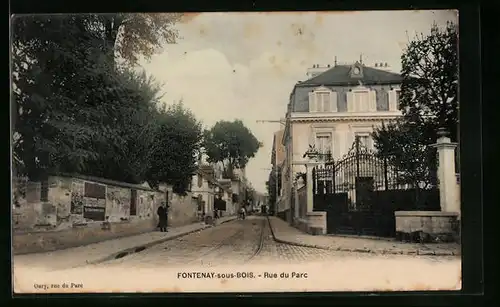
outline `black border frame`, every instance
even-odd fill
[[[116,298],[112,302],[131,303],[143,298],[150,298],[155,301],[159,298],[189,298],[196,302],[201,298],[222,301],[228,298],[250,298],[254,303],[285,304],[303,303],[304,299],[317,301],[324,298],[328,300],[334,299],[336,303],[349,303],[356,299],[373,304],[380,304],[383,299],[399,305],[403,303],[415,305],[457,305],[475,303],[484,293],[483,224],[482,166],[483,162],[482,142],[483,136],[481,110],[482,106],[481,83],[480,12],[479,3],[453,3],[441,1],[422,1],[418,4],[408,0],[382,4],[365,1],[337,1],[333,4],[329,1],[282,1],[274,5],[268,1],[246,1],[234,2],[224,1],[208,2],[187,1],[165,4],[167,1],[135,0],[122,0],[105,7],[106,2],[90,0],[79,2],[72,2],[61,0],[40,1],[34,0],[15,0],[10,5],[10,12],[16,14],[49,13],[106,12],[119,11],[127,12],[138,11],[183,11],[187,12],[208,11],[293,11],[330,10],[409,9],[459,9],[459,15],[460,103],[461,140],[462,226],[462,291],[406,292],[369,293],[365,292],[341,293],[256,293],[234,294],[225,293],[215,294],[143,294],[131,296],[124,294],[56,295],[25,295],[15,294],[15,298],[33,303],[35,298],[50,299],[50,304],[66,303],[68,298],[79,298],[88,303],[95,303],[97,298]],[[7,225],[9,235],[4,246],[9,246],[8,261],[10,270],[10,205],[9,212],[3,226]]]

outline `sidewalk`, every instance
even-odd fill
[[[274,239],[278,242],[287,244],[326,249],[341,251],[358,252],[382,254],[430,255],[441,256],[447,256],[460,255],[461,251],[459,244],[453,243],[420,244],[412,243],[405,243],[389,239],[385,240],[342,236],[325,236],[321,235],[317,236],[306,234],[291,226],[286,222],[274,216],[270,216],[269,220]]]
[[[168,229],[168,232],[164,232],[154,231],[132,236],[108,240],[92,244],[71,248],[49,252],[20,255],[13,255],[13,263],[14,267],[25,267],[47,269],[54,269],[73,268],[88,264],[94,264],[110,260],[121,254],[125,254],[137,252],[154,245],[186,235],[195,232],[200,231],[213,226],[201,222]],[[235,220],[237,216],[226,216],[220,218],[217,222],[218,225]]]

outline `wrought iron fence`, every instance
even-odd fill
[[[368,208],[363,208],[374,202],[370,199],[376,192],[387,191],[400,191],[415,190],[415,202],[418,202],[419,190],[423,186],[423,182],[414,183],[405,177],[405,172],[396,168],[385,159],[378,156],[374,151],[367,148],[357,140],[345,156],[338,160],[331,159],[322,165],[316,166],[313,170],[313,191],[315,195],[345,195],[347,204],[345,205],[351,210],[371,210]]]

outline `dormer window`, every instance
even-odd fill
[[[376,92],[370,89],[363,86],[359,86],[347,92],[347,112],[377,112],[376,99]]]
[[[314,95],[316,95],[316,99],[317,105],[316,105],[318,113],[319,112],[331,112],[331,106],[330,97],[330,93],[326,92],[319,92]]]
[[[310,112],[324,112],[328,113],[337,111],[337,92],[334,92],[329,89],[325,87],[319,87],[309,93],[309,108]]]

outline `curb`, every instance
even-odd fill
[[[280,243],[289,245],[305,247],[326,250],[330,250],[346,252],[369,253],[379,255],[389,254],[396,255],[405,255],[438,256],[458,256],[462,254],[460,252],[456,253],[452,251],[438,251],[438,252],[430,250],[411,250],[407,251],[399,250],[377,250],[354,248],[349,248],[339,247],[335,248],[318,245],[302,243],[295,242],[278,239],[275,235],[271,220],[267,217],[273,238],[274,241]]]
[[[97,264],[116,259],[120,255],[124,255],[120,258],[139,252],[156,245],[172,240],[191,234],[195,232],[206,230],[208,228],[215,227],[211,225],[205,225],[200,228],[192,230],[187,232],[177,234],[170,237],[160,239],[149,242],[145,244],[140,244],[111,254],[97,260],[90,261],[86,261],[85,265],[92,264]],[[230,219],[217,224],[220,225],[236,220],[236,218]]]

